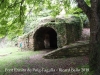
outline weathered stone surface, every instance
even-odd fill
[[[80,40],[82,28],[80,20],[78,17],[72,17],[68,18],[55,18],[46,20],[46,23],[44,19],[43,22],[41,20],[40,24],[35,27],[33,31],[32,31],[26,35],[22,36],[21,39],[19,37],[19,43],[18,43],[19,45],[21,41],[23,46],[24,49],[37,50],[43,49],[45,48],[44,44],[45,34],[48,34],[50,39],[49,38],[50,42],[49,41],[50,45],[50,48],[59,48],[64,46],[64,45],[72,43],[76,41]]]
[[[74,43],[63,47],[61,48],[56,49],[44,55],[44,58],[55,58],[68,57],[71,55],[72,56],[77,56],[84,55],[88,55],[89,53],[89,41],[81,41]]]

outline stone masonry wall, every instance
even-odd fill
[[[22,44],[23,49],[27,49],[32,50],[39,49],[37,48],[41,47],[42,50],[43,45],[42,47],[43,43],[43,39],[44,39],[42,35],[44,35],[46,30],[47,32],[48,30],[48,29],[51,30],[51,34],[50,32],[51,36],[54,31],[57,35],[57,47],[59,48],[64,46],[69,43],[72,43],[79,40],[81,35],[81,28],[82,30],[80,20],[76,21],[74,21],[75,19],[76,18],[72,19],[71,18],[70,22],[68,21],[69,19],[64,20],[66,19],[56,19],[54,20],[53,18],[53,22],[51,19],[49,22],[43,23],[39,22],[41,23],[35,27],[34,30],[25,35],[18,39],[18,45],[20,48],[20,41]],[[74,28],[68,29],[70,28],[70,26],[74,27]],[[42,39],[40,41],[38,40],[40,39],[36,40],[38,38]],[[73,31],[74,32],[76,33],[72,33],[71,32]],[[76,24],[77,27],[75,28],[75,26]],[[74,34],[74,38],[73,35],[71,35]],[[71,41],[69,40],[72,39]],[[38,45],[40,44],[41,46]],[[39,46],[39,47],[35,47],[38,46]],[[45,28],[49,28],[47,29]],[[78,27],[78,31],[77,29]],[[69,32],[67,31],[69,30]],[[68,33],[71,33],[71,34],[70,34]]]

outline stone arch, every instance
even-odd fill
[[[49,48],[50,49],[56,49],[57,47],[57,33],[54,29],[50,27],[44,27],[46,26],[42,27],[39,27],[41,28],[37,29],[33,36],[34,42],[34,49],[37,50]]]

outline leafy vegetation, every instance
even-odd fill
[[[11,38],[15,37],[16,36],[21,35],[21,34],[29,32],[30,29],[34,29],[34,25],[37,25],[38,20],[39,20],[38,18],[49,16],[51,15],[55,16],[60,14],[62,10],[65,10],[66,15],[72,14],[74,15],[78,13],[78,14],[82,12],[82,10],[78,8],[77,9],[77,5],[74,0],[40,0],[42,1],[38,0],[35,1],[31,0],[1,0],[0,3],[0,19],[1,17],[0,22],[0,37],[5,37],[3,36],[7,35]]]

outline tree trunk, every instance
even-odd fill
[[[100,0],[90,0],[91,6],[90,8],[86,3],[85,0],[76,0],[78,3],[79,8],[81,8],[87,16],[89,20],[90,24],[90,54],[89,61],[90,71],[94,71],[94,75],[100,75]]]
[[[90,18],[89,16],[90,26],[90,54],[89,61],[90,71],[94,71],[96,73],[93,75],[100,75],[100,71],[99,73],[100,69],[100,20],[99,16],[95,15],[96,14],[91,14]]]

